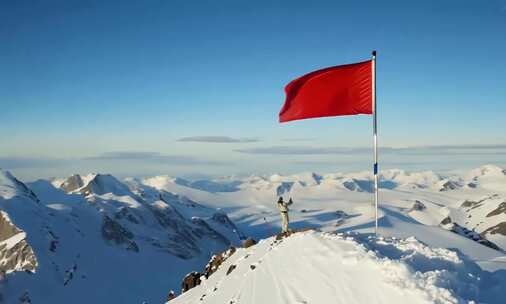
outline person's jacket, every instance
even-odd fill
[[[287,212],[289,211],[288,206],[292,204],[294,202],[290,200],[291,201],[287,202],[278,203],[278,208],[280,211],[281,212]]]

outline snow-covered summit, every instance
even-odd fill
[[[501,176],[501,177],[506,175],[506,169],[504,169],[498,166],[489,164],[490,165],[484,165],[478,168],[471,170],[467,173],[467,177],[471,179],[477,178],[485,176]]]
[[[502,303],[502,289],[506,283],[506,275],[499,273],[495,274],[483,271],[475,264],[454,251],[441,248],[431,248],[413,238],[404,239],[367,237],[363,235],[340,235],[317,232],[303,232],[278,240],[271,238],[263,240],[255,246],[238,250],[220,266],[218,270],[207,279],[201,276],[202,283],[169,303],[177,304],[206,303],[210,304],[235,303],[249,304],[262,303],[341,303],[345,304],[378,303],[467,303],[471,301],[493,303]],[[487,289],[487,293],[479,292]]]

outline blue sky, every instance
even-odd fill
[[[368,59],[372,49],[378,50],[378,92],[380,144],[384,149],[382,167],[446,170],[477,166],[486,163],[506,164],[506,76],[506,0],[488,1],[195,1],[0,1],[0,123],[3,131],[0,137],[0,166],[24,178],[67,175],[74,172],[105,171],[120,175],[146,175],[162,173],[187,176],[278,172],[366,170],[370,167],[371,126],[371,117],[344,117],[302,121],[279,125],[277,115],[284,100],[283,86],[292,79],[314,69]],[[389,149],[409,146],[412,151]]]

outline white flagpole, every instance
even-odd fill
[[[378,162],[377,139],[377,113],[376,90],[376,51],[372,51],[372,82],[373,82],[372,86],[373,92],[372,91],[373,101],[373,134],[374,156],[374,163],[373,167],[374,177],[374,192],[375,214],[375,235],[379,234],[378,233],[378,202],[379,198],[378,191]]]

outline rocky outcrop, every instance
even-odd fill
[[[228,250],[212,256],[210,260],[206,266],[203,272],[198,272],[194,271],[189,273],[183,278],[181,286],[183,293],[197,286],[201,283],[201,277],[209,278],[212,274],[216,272],[225,261],[236,252],[236,248],[231,246]]]
[[[247,239],[243,241],[242,246],[243,244],[243,248],[248,248],[256,244],[258,242],[252,238],[247,238]]]
[[[195,287],[196,286],[200,285],[201,281],[200,276],[201,278],[202,274],[198,272],[192,272],[188,274],[183,278],[183,279],[181,287],[183,293]]]
[[[141,222],[140,216],[132,213],[130,208],[126,207],[120,207],[116,213],[114,215],[115,219],[119,220],[124,219],[134,224],[140,224]]]
[[[222,264],[224,262],[237,251],[235,247],[230,247],[229,249],[219,254],[215,255],[214,254],[208,263],[205,268],[204,275],[207,278],[217,271]]]
[[[105,194],[110,193],[117,195],[127,195],[131,194],[127,186],[119,181],[113,176],[109,174],[96,174],[94,178],[84,187],[78,192],[86,196],[87,195],[94,194],[101,195]]]
[[[66,179],[60,186],[60,188],[64,191],[68,193],[72,192],[84,186],[84,182],[79,174],[74,174]]]
[[[488,234],[492,234],[492,235],[496,234],[500,234],[501,235],[506,236],[506,222],[503,222],[491,227],[490,227],[481,233],[482,236],[486,236]]]
[[[226,213],[219,211],[215,213],[212,215],[211,220],[232,231],[238,236],[241,240],[246,238],[246,237],[242,231],[238,229],[236,225],[232,222]]]
[[[411,209],[411,211],[422,211],[426,209],[425,203],[424,205],[421,201],[417,200],[415,200],[415,201]]]
[[[102,237],[107,241],[112,242],[118,245],[122,245],[128,250],[139,252],[139,248],[135,241],[133,240],[134,236],[132,232],[131,232],[116,221],[110,218],[109,216],[105,215],[103,218],[102,229],[101,227]]]
[[[452,221],[450,217],[448,216],[441,221],[441,225],[444,226],[451,224],[452,224]]]
[[[32,248],[26,240],[26,234],[12,223],[6,213],[0,210],[0,273],[9,273],[15,271],[22,271],[35,272],[38,264],[35,254]]]
[[[458,189],[460,186],[457,182],[451,181],[446,181],[446,182],[442,184],[440,189],[438,190],[442,192],[452,190]]]
[[[170,290],[167,297],[167,302],[172,300],[176,298],[176,295],[174,291],[172,290]]]
[[[461,205],[462,208],[471,208],[466,211],[470,211],[472,209],[478,208],[482,206],[483,206],[484,202],[488,200],[494,199],[500,197],[496,194],[494,194],[489,196],[488,196],[480,200],[476,201],[469,200],[465,200]]]
[[[446,217],[441,223],[441,227],[452,232],[468,238],[473,240],[483,245],[496,250],[502,251],[502,249],[494,243],[488,240],[485,236],[488,230],[485,231],[480,234],[474,231],[453,222],[450,217]],[[505,228],[505,234],[506,232],[506,225]]]
[[[222,244],[226,246],[228,246],[231,244],[229,240],[221,234],[209,226],[206,221],[198,217],[193,217],[191,221],[194,225],[195,227],[193,230],[196,235],[200,238],[204,237],[205,236],[209,237],[217,242]]]
[[[486,217],[490,217],[502,214],[506,214],[506,201],[504,202],[503,202],[495,209],[486,215]]]

